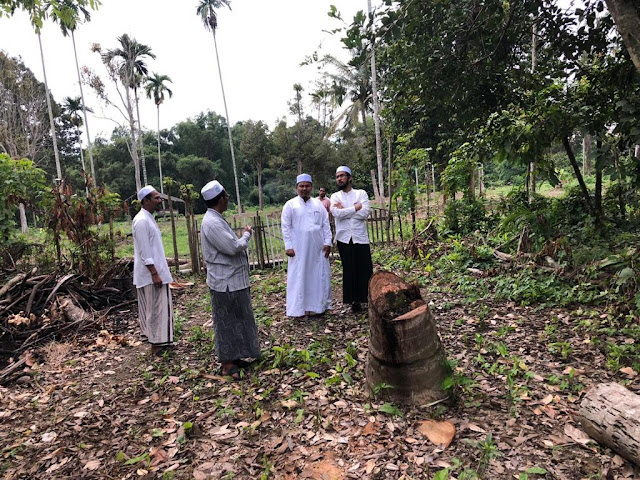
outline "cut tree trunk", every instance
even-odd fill
[[[599,443],[604,444],[630,461],[640,466],[640,397],[617,383],[598,384],[598,385],[587,392],[580,405],[580,420],[585,432]]]
[[[392,388],[381,389],[381,393],[395,402],[413,404],[422,404],[445,399],[448,394],[442,389],[443,382],[449,373],[444,353],[433,318],[416,285],[410,285],[391,272],[377,272],[371,279],[369,285],[369,314],[370,330],[369,353],[366,369],[367,388],[371,391],[375,391],[376,387],[385,384]]]

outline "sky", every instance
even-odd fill
[[[301,83],[307,95],[313,90],[313,82],[321,73],[316,66],[300,66],[301,62],[315,51],[333,54],[344,60],[348,58],[337,37],[327,32],[340,26],[340,22],[327,16],[331,4],[336,5],[345,20],[351,20],[357,11],[367,9],[367,0],[231,0],[231,10],[224,7],[218,10],[217,40],[230,123],[248,120],[263,120],[273,129],[277,119],[289,114],[287,102],[294,98],[293,83]],[[167,128],[209,109],[224,116],[224,110],[212,36],[204,27],[196,13],[197,0],[103,0],[99,10],[91,13],[91,21],[79,27],[75,33],[80,67],[88,66],[101,76],[105,84],[109,82],[98,54],[91,52],[91,44],[98,43],[104,49],[117,48],[116,38],[125,33],[151,48],[156,57],[147,62],[149,71],[167,75],[173,80],[169,85],[174,95],[160,107],[160,128]],[[48,21],[41,31],[49,87],[56,101],[61,104],[65,96],[78,97],[79,92],[71,39],[63,36],[58,26]],[[0,49],[14,57],[19,57],[38,79],[44,80],[37,37],[24,13],[16,12],[12,18],[0,17]],[[124,124],[124,118],[114,109],[104,108],[87,86],[83,86],[87,106],[96,112],[88,115],[91,136],[109,137],[117,122]],[[145,129],[156,130],[156,107],[152,100],[144,98],[140,103],[141,123]],[[117,101],[115,90],[110,90],[110,96]]]

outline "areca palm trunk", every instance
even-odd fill
[[[146,186],[148,184],[147,180],[146,161],[145,162],[144,148],[142,136],[142,130],[140,120],[139,105],[139,101],[137,93],[137,89],[135,86],[133,89],[136,108],[137,121],[138,127],[138,134],[136,148],[140,147],[140,159],[142,167],[143,182]]]
[[[127,112],[129,116],[129,123],[131,138],[131,147],[130,151],[134,163],[134,167],[136,186],[136,191],[139,191],[142,187],[140,175],[140,167],[137,148],[137,142],[135,122],[132,111],[131,98],[129,86],[125,86],[125,90],[127,105]]]
[[[228,112],[222,76],[216,37],[215,29],[212,29],[213,35],[214,45],[221,87],[226,120],[231,153],[232,163],[234,174],[234,178],[236,193],[238,212],[242,212],[239,189],[239,185],[234,150],[231,128]]]
[[[42,43],[40,33],[37,32],[41,56],[43,71],[43,75],[45,86],[47,106],[50,123],[50,128],[53,145],[57,177],[60,181],[62,178],[62,174],[57,143],[54,120],[49,89],[47,80]]]
[[[160,134],[160,114],[159,110],[160,104],[157,104],[157,143],[158,159],[158,163],[160,182],[161,193],[163,194],[163,178],[161,160]]]
[[[383,168],[382,155],[382,144],[380,131],[379,104],[377,85],[377,76],[375,54],[375,39],[373,33],[373,24],[372,22],[371,43],[371,72],[372,84],[374,128],[375,132],[376,152],[378,176],[378,185],[379,195],[382,199],[384,196]],[[368,10],[370,16],[372,12],[371,0],[368,0]]]
[[[75,31],[71,30],[71,35],[73,46],[78,79],[78,83],[82,102],[82,108],[84,120],[84,124],[86,131],[87,140],[88,144],[88,152],[91,174],[95,186],[96,182],[96,178],[92,149],[92,143],[89,129],[89,125],[87,115],[84,96],[83,91],[78,60],[75,39],[74,32]],[[82,148],[81,151],[82,154]],[[84,164],[83,167],[84,170]]]

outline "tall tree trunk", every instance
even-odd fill
[[[637,0],[605,0],[608,8],[630,56],[638,71],[640,71],[640,14],[638,10],[638,4]]]
[[[158,164],[160,181],[160,185],[161,193],[164,193],[163,188],[163,181],[162,166],[161,157],[160,134],[160,114],[159,109],[160,105],[157,103],[157,144],[158,160]]]
[[[370,55],[371,67],[372,89],[374,117],[374,122],[376,146],[376,151],[378,175],[378,188],[380,197],[384,197],[383,167],[382,154],[382,144],[380,130],[380,126],[379,109],[380,111],[377,83],[377,76],[375,52],[375,37],[373,31],[373,21],[371,4],[371,0],[368,0],[368,12],[371,18],[372,31],[371,34],[371,51]]]
[[[89,187],[88,189],[89,182],[88,175],[86,171],[86,167],[85,164],[82,143],[80,130],[76,126],[76,130],[78,138],[80,154],[82,172],[83,176],[83,180],[85,185],[85,192],[88,198],[89,194]]]
[[[238,177],[234,149],[231,127],[224,88],[220,62],[215,31],[214,28],[213,33],[214,45],[219,75],[222,94],[228,133],[232,163],[236,193],[237,206],[238,212],[243,212],[240,197]]]
[[[137,140],[135,124],[135,120],[133,116],[133,108],[131,101],[130,89],[125,85],[125,90],[127,105],[127,111],[129,118],[129,124],[131,139],[131,147],[130,151],[134,164],[134,169],[136,185],[136,191],[139,191],[142,187],[140,173],[140,169],[137,146]]]
[[[597,155],[595,165],[595,184],[594,209],[597,223],[599,224],[602,217],[602,188],[604,161],[602,150],[602,141],[599,137],[596,142],[597,150]]]
[[[259,196],[259,209],[262,210],[263,208],[263,198],[262,177],[262,169],[258,168],[257,171],[258,194]]]
[[[581,189],[585,203],[590,214],[596,217],[596,215],[590,196],[579,167],[572,150],[568,137],[563,137],[562,142],[571,164],[574,170],[575,175]]]
[[[28,233],[28,225],[26,216],[26,212],[24,203],[19,203],[19,213],[21,228],[21,233],[24,234]]]
[[[51,96],[48,85],[42,44],[40,32],[37,32],[40,50],[46,94],[46,98],[50,123],[50,128],[53,145],[57,177],[61,182],[62,178],[62,174],[57,143],[56,133],[51,101]]]
[[[92,147],[92,143],[89,128],[89,124],[86,110],[85,101],[81,79],[79,66],[76,47],[74,32],[75,31],[71,30],[71,36],[73,45],[75,61],[82,104],[82,108],[84,120],[84,124],[86,132],[88,147],[87,152],[88,152],[91,174],[93,181],[94,185],[97,185],[93,156]]]
[[[537,65],[538,32],[537,29],[537,20],[535,17],[532,27],[532,38],[531,61],[531,72],[534,73],[536,69]],[[535,166],[536,162],[534,160],[529,163],[528,170],[528,180],[529,178],[528,187],[528,198],[529,204],[533,203],[533,196],[536,192],[535,173]]]
[[[586,133],[583,139],[582,145],[583,165],[583,175],[589,175],[591,172],[590,151],[591,151],[591,134]]]
[[[148,180],[146,167],[146,163],[144,151],[143,137],[142,132],[139,109],[139,99],[137,93],[137,87],[133,88],[134,93],[134,97],[136,109],[137,122],[138,128],[137,132],[139,137],[137,137],[140,151],[140,160],[142,168],[143,182],[146,186],[148,184]]]

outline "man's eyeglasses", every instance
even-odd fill
[[[345,174],[337,174],[336,177],[336,179],[343,178],[347,177],[349,175]]]

